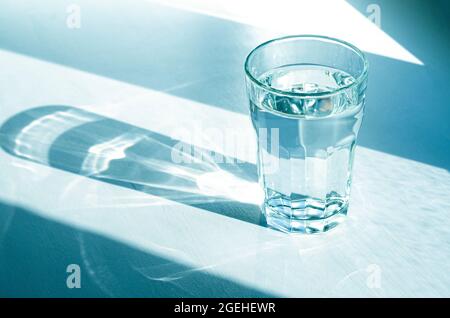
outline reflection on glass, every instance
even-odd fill
[[[326,231],[336,226],[347,212],[350,190],[352,165],[357,134],[361,124],[364,108],[364,96],[367,74],[367,63],[361,52],[351,45],[334,39],[310,36],[296,36],[283,38],[265,43],[251,52],[246,61],[247,86],[250,100],[251,118],[258,137],[258,164],[260,181],[265,193],[263,209],[268,225],[286,232],[296,232],[311,233]]]

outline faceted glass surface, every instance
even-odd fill
[[[306,63],[300,58],[298,63],[275,64],[261,72],[253,66],[253,72],[256,77],[247,76],[247,86],[249,94],[251,119],[258,139],[258,169],[260,182],[265,194],[263,209],[268,225],[287,232],[297,232],[312,233],[325,231],[337,225],[347,213],[352,175],[352,168],[355,146],[364,111],[364,102],[365,76],[363,80],[354,69],[335,67],[315,63],[314,59],[305,58]],[[262,55],[267,60],[271,52],[270,50]],[[313,43],[321,39],[312,39]],[[278,52],[275,47],[273,55]],[[300,42],[305,39],[298,37]],[[333,50],[333,45],[327,50]]]

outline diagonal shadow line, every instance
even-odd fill
[[[253,201],[254,197],[246,197],[252,189],[257,190],[257,177],[255,165],[219,155],[198,147],[193,147],[163,135],[69,106],[42,106],[24,111],[8,119],[0,128],[0,146],[7,152],[15,156],[66,171],[149,194],[261,226],[266,225],[257,203]],[[160,200],[149,197],[147,204],[163,204]],[[217,158],[223,160],[217,164]],[[127,204],[133,204],[130,198]]]
[[[450,43],[448,40],[448,34],[450,30],[450,25],[448,17],[450,10],[450,3],[446,0],[437,0],[432,2],[428,2],[419,0],[409,0],[407,6],[403,1],[378,0],[376,4],[380,10],[380,20],[382,29],[404,47],[427,65],[432,65],[435,67],[444,67],[441,71],[446,72],[445,65],[448,65],[447,57],[450,52]],[[375,3],[371,0],[346,0],[349,4],[357,10],[363,15],[368,16],[374,13],[369,6]],[[430,44],[434,44],[431,50]]]
[[[200,271],[174,261],[85,230],[79,229],[41,217],[34,211],[0,201],[0,244],[0,297],[275,297],[270,294],[215,275],[204,271]],[[81,289],[69,289],[66,285],[67,276],[66,269],[69,264],[76,264],[80,266]],[[3,228],[2,217],[10,218],[7,228]]]
[[[170,90],[170,94],[202,102],[211,106],[223,108],[242,113],[248,113],[243,81],[242,62],[247,54],[257,43],[255,38],[243,36],[249,34],[252,28],[241,24],[145,2],[146,12],[153,12],[151,18],[135,19],[136,11],[124,9],[117,25],[110,23],[117,18],[114,12],[101,12],[96,17],[97,23],[73,32],[52,20],[44,21],[50,25],[42,31],[38,28],[34,29],[35,36],[29,36],[24,20],[10,21],[7,13],[0,25],[0,48],[134,84],[158,90]],[[358,140],[359,145],[446,169],[450,167],[448,147],[442,147],[448,144],[450,129],[447,123],[450,113],[446,103],[450,98],[447,88],[448,78],[446,72],[435,72],[432,66],[419,66],[374,55],[367,54],[371,65],[367,93],[367,111]],[[131,27],[121,27],[123,21],[141,21]],[[180,28],[188,26],[191,32],[179,33]],[[14,17],[14,9],[5,8],[6,12]],[[13,25],[15,32],[7,32]],[[139,27],[138,36],[134,30]],[[50,28],[53,32],[44,32]],[[100,8],[93,6],[94,11]],[[166,21],[177,21],[171,24]]]

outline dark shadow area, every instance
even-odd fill
[[[131,6],[125,1],[120,1],[109,7],[99,3],[81,1],[80,5],[83,9],[83,24],[80,29],[72,30],[65,27],[64,14],[57,18],[51,15],[52,10],[41,10],[38,15],[30,11],[26,13],[14,2],[4,4],[0,22],[0,48],[141,86],[237,112],[248,113],[248,107],[245,95],[242,65],[246,55],[257,44],[255,34],[258,30],[249,26],[179,9],[142,1]],[[449,169],[450,112],[448,106],[450,98],[448,68],[448,6],[442,1],[418,2],[382,1],[382,28],[424,62],[425,66],[417,65],[369,54],[370,68],[367,96],[367,111],[360,134],[359,145],[443,168]],[[348,1],[366,15],[367,1]],[[30,21],[43,27],[34,27],[30,35]],[[410,21],[406,25],[397,21]],[[52,5],[41,3],[41,7]]]
[[[110,5],[105,3],[82,0],[76,3],[82,8],[82,26],[78,29],[70,29],[66,27],[65,4],[59,6],[48,0],[44,0],[39,6],[39,13],[32,13],[28,5],[22,8],[17,2],[5,3],[0,14],[0,48],[27,55],[159,91],[166,91],[174,95],[239,112],[246,111],[244,82],[243,61],[251,49],[258,44],[252,37],[252,27],[143,0],[135,1],[132,6],[126,1],[118,1]],[[36,24],[31,35],[27,28],[31,19]],[[14,32],[7,30],[14,25]]]
[[[448,90],[444,85],[448,85],[448,81],[443,83],[444,78],[435,77],[426,67],[421,67],[408,63],[404,63],[374,55],[369,55],[370,71],[366,102],[366,109],[358,141],[359,145],[405,158],[410,159],[446,169],[450,169],[450,127],[449,123],[450,111],[448,104],[450,97]]]
[[[251,201],[245,200],[249,186],[257,183],[256,167],[252,164],[223,156],[170,138],[153,132],[76,108],[67,106],[44,106],[31,109],[18,114],[6,121],[0,128],[0,146],[7,152],[15,156],[66,171],[135,190],[237,219],[254,224],[266,225],[258,206]],[[149,203],[156,200],[149,196]]]
[[[371,0],[346,0],[363,15],[369,16],[368,5],[376,4],[380,8],[381,29],[423,62],[423,66],[416,65],[374,55],[368,54],[370,65],[369,81],[367,93],[367,110],[359,141],[360,145],[447,169],[450,169],[450,111],[449,107],[450,93],[448,86],[450,82],[450,65],[448,57],[450,53],[450,4],[447,0],[425,1],[418,0],[404,1],[380,0],[375,2]]]
[[[403,1],[401,0],[378,0],[375,2],[372,0],[346,0],[363,15],[370,16],[371,12],[368,12],[368,5],[375,4],[380,8],[381,29],[389,35],[424,63],[426,67],[438,72],[446,73],[448,79],[448,57],[450,53],[450,2],[447,0],[436,0],[432,1],[414,0]]]
[[[0,297],[205,297],[270,297],[270,295],[202,271],[198,271],[168,259],[163,258],[96,234],[46,219],[27,209],[0,202]],[[68,264],[80,265],[81,289],[67,289],[66,280],[69,275],[66,271]]]

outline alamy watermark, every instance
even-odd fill
[[[366,11],[369,15],[367,17],[370,21],[374,23],[377,27],[381,28],[381,9],[380,5],[376,4],[369,4],[366,9]]]
[[[172,148],[171,155],[172,163],[179,164],[211,163],[220,164],[236,164],[246,162],[250,162],[254,155],[255,150],[250,144],[252,137],[245,138],[238,129],[222,129],[212,128],[202,129],[200,128],[193,131],[182,129],[177,130],[172,136],[173,139],[184,140],[176,143]],[[258,140],[258,146],[260,150],[264,155],[260,157],[261,163],[264,167],[266,174],[278,172],[280,155],[279,140],[279,128],[261,128],[257,130]],[[201,147],[195,146],[199,144],[203,145],[213,143],[216,149],[221,149],[228,155],[225,155],[220,152],[206,149]]]
[[[366,271],[368,274],[366,281],[366,284],[368,288],[373,289],[380,289],[381,287],[381,277],[382,271],[380,266],[376,264],[369,264],[366,269]]]
[[[81,270],[79,265],[77,264],[69,264],[66,269],[66,272],[70,274],[66,277],[66,284],[67,288],[72,289],[76,288],[77,289],[81,288]]]
[[[81,28],[81,9],[79,5],[77,4],[71,4],[66,7],[66,13],[68,14],[66,20],[66,24],[67,28],[72,29],[77,29]]]

